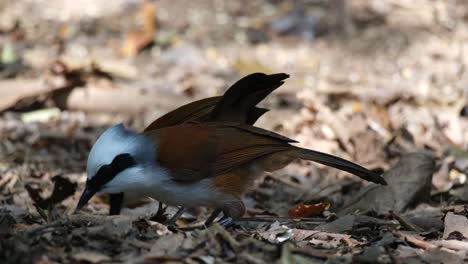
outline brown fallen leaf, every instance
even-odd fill
[[[436,247],[434,244],[430,243],[418,238],[415,236],[401,232],[393,232],[393,233],[395,236],[405,240],[406,241],[410,244],[416,247],[426,250],[436,248]]]
[[[301,202],[296,208],[288,210],[288,215],[291,217],[299,218],[308,217],[318,216],[322,214],[325,210],[329,209],[331,205],[330,204],[329,202],[324,202],[316,204],[312,204],[308,205]]]
[[[137,30],[127,33],[121,49],[121,54],[127,57],[131,56],[135,56],[140,51],[144,48],[151,44],[154,40],[155,36],[155,27],[156,11],[156,7],[154,3],[148,2],[144,2],[141,7],[137,15],[143,22],[143,30]]]

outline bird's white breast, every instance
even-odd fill
[[[125,188],[124,194],[133,200],[138,198],[149,197],[173,206],[196,207],[202,206],[213,207],[217,207],[220,202],[230,198],[220,192],[211,185],[210,179],[206,179],[190,183],[182,183],[171,180],[170,172],[155,164],[149,166],[139,166],[127,169],[116,176],[102,192],[111,193],[121,192]]]

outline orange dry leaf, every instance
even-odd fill
[[[320,215],[326,210],[330,207],[330,203],[326,202],[324,202],[316,204],[306,205],[302,202],[296,207],[296,208],[288,210],[288,215],[291,217],[298,217],[296,218],[309,217],[316,216]]]
[[[143,26],[142,30],[137,30],[127,33],[121,50],[122,55],[127,56],[135,56],[138,52],[152,43],[154,39],[155,35],[156,6],[152,3],[148,2],[145,2],[139,11],[138,15],[143,22]]]

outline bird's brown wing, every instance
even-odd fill
[[[263,156],[280,151],[288,150],[294,147],[287,143],[294,141],[272,132],[250,126],[225,123],[210,123],[206,124],[196,123],[188,123],[176,126],[168,127],[148,132],[144,134],[156,142],[157,148],[156,158],[158,163],[172,172],[175,181],[193,181],[221,175]]]
[[[262,73],[255,73],[246,76],[235,83],[227,90],[223,96],[212,97],[192,102],[182,106],[164,115],[151,123],[144,131],[150,131],[164,127],[173,126],[192,121],[203,122],[215,121],[222,122],[235,122],[245,124],[253,125],[259,117],[268,111],[268,109],[255,107],[261,101],[269,94],[283,84],[283,80],[289,77],[288,75],[283,73],[267,75]]]
[[[206,120],[210,116],[212,111],[218,102],[221,100],[222,96],[217,96],[203,99],[196,101],[190,103],[182,106],[164,115],[154,121],[145,129],[145,133],[147,131],[155,130],[160,128],[178,125],[184,123],[184,122],[197,121],[201,122]]]

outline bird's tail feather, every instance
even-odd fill
[[[335,156],[328,154],[312,150],[302,148],[298,148],[292,152],[298,158],[312,161],[341,170],[348,172],[357,176],[365,180],[384,185],[388,185],[382,176],[363,167],[357,164]]]

